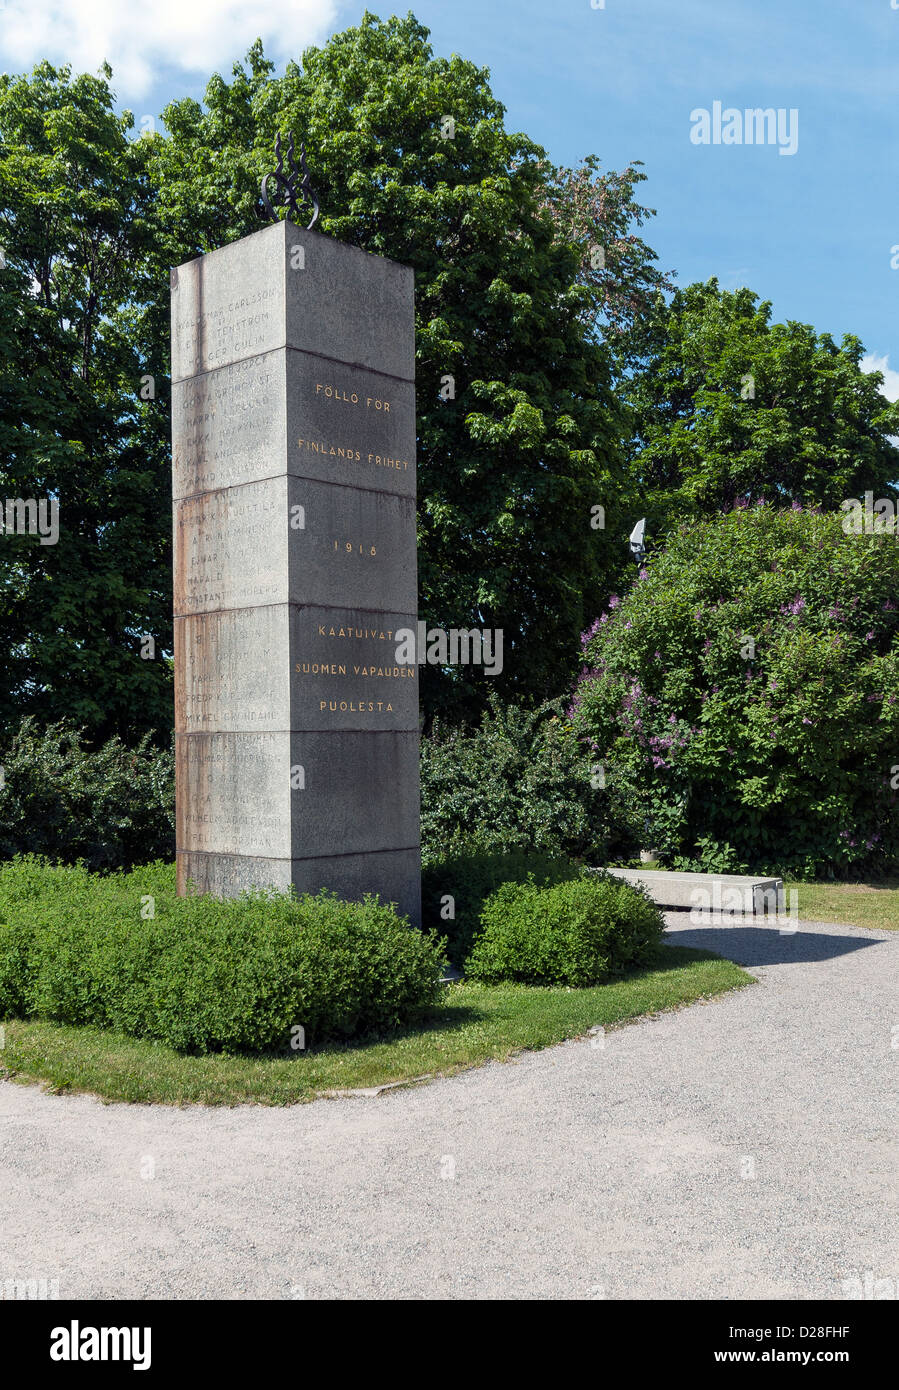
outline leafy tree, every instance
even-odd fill
[[[728,510],[739,498],[835,508],[845,499],[873,490],[876,497],[893,498],[899,475],[899,451],[888,437],[899,433],[899,404],[889,404],[880,393],[882,375],[861,371],[862,343],[847,334],[838,348],[830,336],[798,322],[771,323],[771,305],[747,289],[724,293],[714,279],[676,291],[669,304],[659,303],[624,335],[628,353],[643,360],[622,384],[622,397],[633,413],[633,433],[629,452],[634,476],[657,534],[678,518]]]
[[[37,536],[0,536],[0,597],[7,640],[0,718],[69,719],[96,740],[171,726],[168,387],[168,268],[256,229],[258,192],[278,129],[306,140],[325,233],[413,265],[417,281],[421,612],[430,625],[503,627],[506,671],[488,687],[478,670],[423,668],[423,706],[459,718],[483,706],[488,688],[528,702],[557,692],[569,677],[572,642],[620,574],[631,516],[609,357],[598,335],[628,325],[656,281],[650,250],[627,232],[650,214],[634,200],[638,173],[600,174],[593,160],[576,172],[554,169],[527,136],[509,133],[485,71],[461,58],[434,59],[426,31],[412,16],[382,22],[367,13],[360,25],[307,52],[278,78],[258,41],[228,81],[215,75],[204,102],[176,101],[166,111],[167,134],[134,139],[132,115],[115,116],[108,67],[96,78],[41,63],[30,76],[0,78],[0,431],[1,496],[59,500],[60,542],[42,547]],[[598,275],[585,260],[585,246],[601,238],[610,261]],[[141,660],[141,635],[155,638],[156,660]],[[455,399],[440,399],[441,379],[455,378]]]
[[[0,506],[7,499],[45,499],[59,504],[59,539],[55,545],[17,530],[0,535],[0,609],[5,647],[0,679],[0,728],[26,710],[43,722],[69,718],[101,740],[110,733],[168,729],[171,724],[170,672],[163,656],[171,646],[170,493],[167,453],[167,409],[160,291],[149,269],[148,252],[153,243],[152,196],[147,173],[148,142],[128,140],[131,114],[114,115],[106,68],[102,77],[71,76],[70,70],[41,63],[30,77],[0,76],[0,433]],[[155,638],[156,659],[141,659],[142,633]],[[155,399],[140,399],[151,390],[146,376],[155,376]]]
[[[539,145],[504,128],[504,109],[490,91],[487,72],[460,57],[433,58],[426,29],[411,16],[381,21],[367,13],[359,26],[338,34],[277,77],[257,41],[229,84],[216,75],[207,86],[205,108],[190,100],[175,102],[163,113],[170,137],[154,146],[154,173],[172,264],[254,230],[260,176],[271,167],[273,138],[279,129],[305,141],[312,181],[320,196],[322,232],[413,266],[416,275],[420,611],[430,625],[503,627],[506,669],[491,685],[508,698],[534,699],[556,693],[567,677],[573,640],[625,563],[628,482],[620,454],[621,423],[612,393],[609,358],[594,330],[601,299],[625,301],[627,283],[644,283],[643,258],[653,253],[627,243],[626,226],[645,212],[633,202],[635,174],[607,179],[601,207],[598,181],[588,212],[565,209],[572,196],[565,170],[555,175]],[[422,696],[428,713],[471,714],[486,701],[484,676],[470,670],[426,667]],[[618,251],[598,283],[583,274],[584,236],[600,235],[603,216]],[[454,378],[455,399],[441,399],[441,381]]]
[[[629,595],[610,604],[583,637],[585,667],[569,714],[605,770],[607,785],[621,803],[630,799],[641,845],[659,850],[674,867],[737,872],[787,871],[804,875],[874,871],[895,865],[899,851],[899,547],[895,527],[855,535],[849,517],[804,511],[797,505],[788,511],[763,504],[679,528],[643,569]]]
[[[636,202],[636,186],[646,180],[641,161],[634,161],[622,171],[601,173],[598,158],[588,155],[576,169],[546,165],[546,204],[555,222],[559,238],[575,244],[580,254],[578,280],[592,291],[588,318],[594,330],[610,342],[617,371],[626,371],[639,360],[645,325],[651,321],[660,302],[664,303],[663,291],[673,291],[672,278],[655,267],[656,254],[633,230],[655,215],[655,210]]]

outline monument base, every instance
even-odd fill
[[[383,903],[395,903],[397,911],[417,927],[421,926],[420,851],[416,847],[405,850],[395,850],[307,859],[280,859],[207,852],[179,851],[177,855],[177,890],[180,896],[186,893],[189,881],[195,890],[223,897],[235,897],[247,889],[267,886],[283,892],[292,886],[298,894],[315,894],[323,888],[336,892],[343,899],[360,902],[366,893],[378,894]]]

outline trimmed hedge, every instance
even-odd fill
[[[83,865],[57,869],[31,855],[0,866],[0,1017],[31,1017],[78,1025],[92,1025],[159,1042],[183,1052],[283,1050],[290,1046],[292,1029],[303,1027],[306,1045],[342,1040],[411,1024],[438,1001],[443,954],[437,938],[420,933],[374,897],[352,905],[324,892],[315,897],[256,892],[228,901],[205,896],[176,897],[173,866],[157,863],[127,874],[91,875]]]
[[[547,885],[577,877],[581,871],[577,864],[563,857],[518,851],[511,853],[472,853],[441,856],[424,865],[422,875],[422,894],[423,924],[429,928],[434,928],[444,936],[448,955],[456,965],[463,965],[473,945],[485,901],[501,884],[525,882],[530,875],[537,883]],[[445,919],[442,915],[450,906],[455,917]],[[446,897],[453,900],[449,906],[445,902]]]
[[[587,872],[575,879],[544,887],[533,881],[503,884],[485,903],[481,916],[482,929],[467,964],[467,975],[490,985],[507,979],[526,983],[580,987],[599,983],[610,976],[651,963],[657,955],[665,925],[660,910],[641,889],[611,877]]]

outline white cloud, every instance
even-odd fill
[[[867,373],[878,371],[882,372],[884,379],[881,392],[889,401],[899,401],[899,370],[890,368],[888,355],[880,356],[873,354],[866,354],[860,361],[861,370]]]
[[[232,62],[242,57],[257,36],[262,37],[267,56],[279,63],[290,56],[298,60],[305,46],[323,41],[334,26],[339,0],[5,0],[0,31],[0,66],[8,70],[25,70],[40,59],[71,63],[74,71],[94,72],[105,59],[114,69],[114,87],[120,100],[129,103],[148,92],[163,67],[204,78],[217,70],[229,75]]]

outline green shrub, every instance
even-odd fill
[[[649,560],[628,596],[614,600],[584,637],[586,667],[569,714],[606,770],[606,783],[631,800],[642,843],[677,868],[813,877],[887,871],[899,859],[899,796],[893,771],[899,762],[899,547],[894,534],[846,534],[839,516],[760,505],[689,526]]]
[[[531,881],[504,884],[486,901],[481,916],[482,929],[466,967],[470,977],[490,984],[506,980],[549,985],[586,986],[654,961],[665,926],[660,910],[640,889],[610,877],[584,873],[578,878],[546,887]]]
[[[0,1017],[24,1017],[28,1010],[28,1001],[31,996],[31,970],[34,927],[28,920],[18,919],[8,923],[0,922]]]
[[[174,854],[174,772],[172,751],[151,747],[148,735],[132,750],[115,737],[94,752],[85,747],[79,731],[59,723],[41,731],[32,719],[26,718],[7,744],[0,747],[0,765],[4,769],[0,787],[0,858],[32,853],[69,863],[83,859],[91,869],[114,869]]]
[[[424,865],[422,875],[422,905],[424,926],[437,929],[445,938],[448,953],[454,964],[463,965],[477,933],[481,911],[486,900],[499,886],[507,882],[523,882],[530,876],[540,884],[551,884],[578,877],[580,866],[565,858],[518,851],[513,853],[465,853],[434,858]],[[454,915],[448,918],[443,915],[450,907]]]
[[[561,701],[549,702],[534,712],[502,704],[493,696],[479,726],[469,729],[446,728],[437,721],[430,736],[422,740],[421,773],[421,819],[422,851],[425,862],[462,852],[493,854],[520,851],[606,862],[607,798],[595,775],[588,749],[580,742],[561,713]]]
[[[315,897],[256,892],[226,901],[207,896],[176,897],[173,867],[157,863],[127,874],[91,875],[83,865],[58,869],[32,857],[0,865],[0,1016],[24,1016],[110,1029],[191,1052],[284,1050],[295,1027],[303,1027],[307,1046],[391,1029],[411,1023],[438,1000],[442,954],[438,940],[417,931],[374,897],[352,905],[324,892]]]

